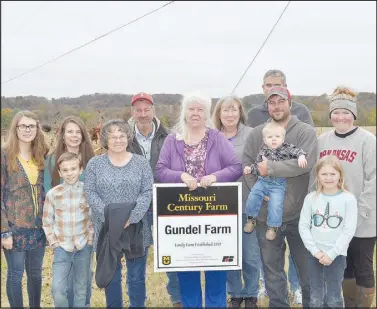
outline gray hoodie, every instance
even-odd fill
[[[309,177],[309,173],[316,162],[317,146],[317,138],[315,129],[311,126],[303,122],[299,121],[297,117],[292,115],[286,129],[286,134],[285,141],[294,145],[304,150],[308,155],[306,156],[307,162],[306,168],[302,168],[298,166],[298,160],[294,159],[276,162],[268,161],[268,170],[269,176],[287,178],[288,182],[285,196],[283,212],[283,223],[297,218],[299,218],[304,199],[308,192]],[[244,149],[243,158],[243,166],[250,165],[254,163],[263,144],[262,131],[265,125],[265,123],[254,128],[249,135]],[[267,215],[267,202],[263,203],[258,219],[262,221],[266,221]],[[251,189],[257,180],[256,175],[251,174],[245,177],[248,187]]]
[[[242,162],[243,151],[246,144],[247,138],[250,133],[252,130],[252,128],[248,127],[241,123],[239,123],[238,128],[237,135],[230,139],[229,140],[232,144],[234,146],[237,157],[240,163],[241,162]],[[245,213],[246,203],[247,198],[250,190],[247,186],[244,175],[242,175],[237,181],[242,183],[242,213]]]
[[[376,136],[362,128],[358,127],[356,131],[351,134],[344,137],[337,136],[334,130],[323,133],[318,138],[318,159],[328,155],[336,155],[340,160],[344,171],[346,188],[356,196],[358,205],[358,214],[357,227],[355,237],[365,238],[376,237]],[[310,189],[315,190],[315,168],[311,174]]]

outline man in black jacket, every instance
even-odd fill
[[[131,103],[132,116],[128,122],[134,129],[134,137],[130,148],[132,152],[142,155],[150,162],[155,181],[155,169],[163,143],[169,132],[161,123],[159,119],[155,115],[154,104],[153,97],[149,94],[141,92],[133,96]],[[178,278],[176,272],[167,272],[168,280],[167,289],[174,307],[180,307],[181,301]],[[152,208],[152,204],[148,212],[148,223],[152,226],[153,221]]]

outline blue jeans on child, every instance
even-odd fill
[[[310,291],[310,302],[309,307],[321,308],[325,307],[332,308],[339,308],[343,307],[342,288],[342,283],[344,276],[344,271],[346,267],[346,257],[341,255],[337,256],[329,266],[325,266],[319,263],[319,260],[310,254],[309,263]]]
[[[230,297],[240,298],[257,297],[259,289],[259,281],[261,265],[260,250],[257,238],[255,233],[247,233],[243,232],[242,239],[242,270],[227,271],[227,291]],[[246,214],[242,214],[242,220],[244,226],[246,222]]]
[[[265,196],[269,196],[268,206],[267,225],[270,227],[279,227],[282,225],[282,221],[283,205],[287,183],[286,178],[270,177],[266,177],[258,176],[258,180],[253,187],[250,192],[246,204],[246,216],[258,217],[259,212],[262,206],[263,201]]]
[[[90,269],[90,257],[92,256],[93,246],[86,244],[84,248],[80,250],[75,250],[72,252],[67,251],[60,247],[54,248],[54,259],[52,269],[53,280],[52,281],[52,294],[55,307],[67,308],[69,306],[68,299],[68,292],[69,276],[72,271],[73,273],[74,287],[73,292],[74,296],[73,307],[86,307],[87,288]]]
[[[146,248],[145,255],[141,257],[133,259],[126,259],[127,274],[126,276],[127,286],[127,290],[129,298],[130,303],[129,307],[145,307],[146,293],[145,274],[146,276],[146,265],[148,254],[148,248]],[[119,260],[113,277],[109,284],[105,289],[106,300],[107,308],[115,307],[116,308],[123,308],[122,287],[122,275],[121,277],[122,264],[120,260]]]
[[[92,289],[93,269],[93,258],[94,250],[90,258],[90,268],[88,280],[87,290],[86,303],[86,307],[90,307],[91,293]],[[74,275],[71,271],[68,280],[68,298],[69,308],[73,308],[74,296]]]
[[[22,279],[25,268],[27,275],[27,288],[30,308],[40,308],[42,280],[42,269],[43,259],[45,251],[45,246],[37,248],[23,251],[8,250],[4,249],[4,252],[7,263],[7,275],[6,290],[10,308],[23,308]]]

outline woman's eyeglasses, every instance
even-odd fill
[[[21,131],[27,131],[28,128],[31,131],[36,131],[37,127],[37,125],[33,124],[29,125],[21,124],[22,125],[17,125],[18,130]]]

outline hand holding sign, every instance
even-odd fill
[[[206,188],[212,185],[212,183],[216,182],[217,179],[216,176],[211,174],[212,175],[208,175],[203,177],[202,178],[200,182],[200,186]]]
[[[186,184],[190,191],[194,190],[196,189],[198,185],[196,179],[188,173],[184,172],[183,174],[182,172],[181,178],[182,182],[184,182]]]

